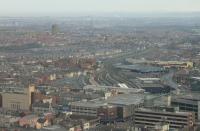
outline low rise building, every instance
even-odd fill
[[[103,101],[96,100],[96,101],[94,100],[92,101],[82,101],[74,102],[70,103],[71,110],[73,114],[77,115],[90,116],[96,116],[94,117],[98,116],[98,110],[99,108],[107,105],[108,104]]]
[[[76,115],[95,116],[100,116],[102,115],[102,117],[104,120],[106,116],[108,117],[109,116],[109,119],[113,118],[117,118],[114,120],[125,120],[130,118],[134,115],[134,111],[135,109],[143,106],[144,102],[144,94],[123,94],[118,96],[108,97],[107,99],[101,98],[103,99],[97,99],[89,101],[82,101],[74,102],[70,103],[72,113]],[[104,115],[101,114],[106,110],[107,110],[107,113],[110,112],[110,115]]]
[[[32,106],[32,111],[37,114],[41,114],[51,111],[51,107],[50,107],[49,103],[34,103]]]
[[[99,124],[99,119],[98,117],[86,116],[70,115],[72,116],[68,117],[68,119],[66,119],[60,122],[60,126],[61,125],[67,129],[67,130],[72,131],[83,130],[85,130],[83,131],[88,130],[95,127]]]
[[[35,128],[38,120],[40,118],[38,116],[34,115],[29,115],[22,117],[19,121],[19,126],[24,127],[30,127]]]
[[[13,126],[16,125],[16,124],[20,118],[21,117],[17,117],[8,115],[0,114],[0,127],[4,127],[8,128]]]

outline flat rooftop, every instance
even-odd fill
[[[170,114],[182,115],[186,116],[192,113],[190,112],[179,112],[181,111],[169,112],[165,111],[156,109],[144,108],[138,108],[137,111],[141,111],[148,112],[157,113]]]
[[[123,105],[136,105],[140,104],[144,102],[144,94],[121,94],[123,95],[113,96],[115,97],[110,97],[105,101],[108,101],[106,102],[110,104]]]
[[[125,91],[133,93],[136,92],[134,93],[143,92],[145,91],[143,89],[131,88],[125,88],[110,86],[106,86],[92,85],[87,85],[82,88],[85,90],[90,90],[88,89],[95,90],[104,90],[115,89],[119,91]]]
[[[134,64],[132,65],[114,65],[116,68],[128,70],[139,72],[145,73],[152,72],[163,72],[165,69],[161,67],[157,67],[148,65]]]
[[[146,95],[142,94],[124,94],[120,95],[112,97],[108,97],[108,99],[97,99],[88,101],[84,101],[72,102],[71,105],[73,106],[90,107],[95,108],[95,107],[97,108],[101,106],[105,106],[110,105],[108,106],[121,105],[136,105],[140,104],[144,102],[144,96]]]
[[[92,108],[98,108],[99,107],[108,105],[104,100],[96,99],[95,100],[85,101],[81,101],[71,102],[70,105],[73,106],[87,107]]]
[[[192,101],[200,101],[200,93],[186,93],[188,94],[184,93],[182,94],[171,97],[174,99],[178,99]]]
[[[159,81],[161,79],[159,78],[144,78],[138,77],[136,78],[142,81]]]

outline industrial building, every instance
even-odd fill
[[[165,69],[161,67],[159,67],[148,65],[135,64],[131,65],[123,65],[119,64],[121,65],[114,65],[115,67],[116,68],[124,70],[128,70],[139,73],[158,73],[165,72]]]
[[[153,61],[142,59],[140,59],[142,60],[129,58],[125,60],[128,62],[134,64],[143,64],[152,65],[161,66],[165,68],[192,68],[193,66],[193,62],[189,61]]]
[[[136,86],[141,89],[143,89],[147,92],[154,93],[169,93],[171,89],[170,87],[162,84],[160,78],[136,78],[134,81]]]

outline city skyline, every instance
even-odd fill
[[[200,0],[0,0],[0,120],[0,131],[95,131],[112,131],[116,130],[125,131],[129,130],[134,131],[200,131]]]

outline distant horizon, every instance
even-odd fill
[[[62,14],[76,14],[79,12],[90,12],[94,14],[97,12],[103,13],[110,12],[117,12],[124,13],[129,12],[138,13],[151,12],[149,13],[156,12],[200,12],[200,0],[0,0],[1,4],[0,5],[0,16],[53,16]]]
[[[173,12],[168,11],[164,12],[64,12],[56,13],[42,14],[34,13],[19,15],[21,14],[15,15],[17,14],[9,15],[0,15],[1,18],[6,17],[10,18],[19,17],[25,18],[34,17],[94,17],[98,16],[113,17],[147,17],[191,17],[200,16],[200,11],[179,11]]]

